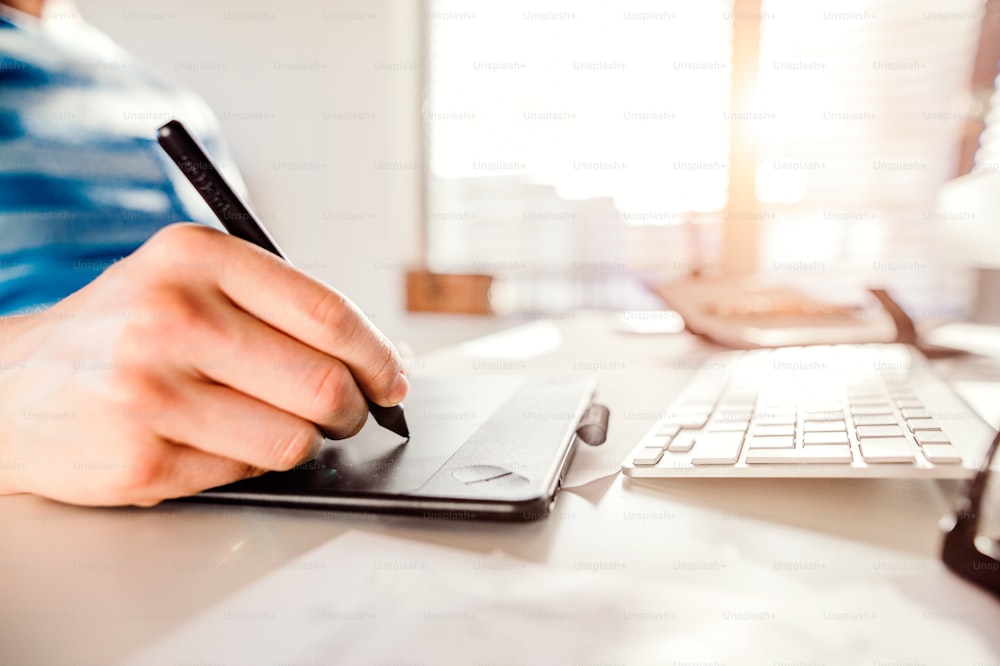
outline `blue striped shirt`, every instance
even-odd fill
[[[221,144],[217,122],[205,104],[196,95],[178,88],[131,57],[104,35],[82,21],[59,20],[57,27],[2,6],[0,13],[0,315],[29,311],[50,305],[89,283],[110,264],[132,252],[158,229],[176,221],[190,220],[218,226],[213,215],[154,141],[156,128],[170,118],[182,119],[241,190],[243,186]]]

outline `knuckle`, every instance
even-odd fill
[[[147,359],[151,357],[160,358],[165,350],[177,345],[178,341],[195,333],[219,333],[220,326],[207,303],[193,293],[183,289],[167,287],[158,287],[145,292],[123,315],[126,321],[117,343],[120,354],[132,360]]]
[[[175,223],[162,228],[153,235],[147,243],[150,248],[164,253],[167,257],[186,256],[192,256],[191,252],[205,249],[208,244],[215,242],[220,232],[206,226],[192,223]]]
[[[391,383],[401,369],[402,365],[397,355],[390,345],[384,345],[374,366],[375,372],[375,376],[380,385],[383,386],[385,391],[389,390]]]
[[[175,223],[162,228],[152,235],[134,255],[136,263],[144,267],[145,272],[157,279],[191,273],[192,268],[202,269],[194,273],[204,272],[205,267],[211,267],[217,264],[221,255],[219,248],[226,242],[227,235],[213,228],[193,223]]]
[[[314,430],[310,427],[300,427],[292,431],[282,439],[277,442],[274,449],[273,469],[283,471],[291,469],[306,460],[312,452],[313,443],[316,435]]]
[[[329,362],[316,365],[307,375],[305,391],[312,399],[312,415],[323,421],[327,421],[339,411],[348,395],[347,374],[343,366],[336,362]]]
[[[156,336],[143,327],[135,326],[126,326],[119,334],[114,341],[114,348],[112,353],[114,360],[113,366],[116,370],[112,378],[112,385],[118,382],[129,382],[132,378],[129,373],[132,367],[140,367],[145,363],[147,358],[153,355],[156,347]]]
[[[173,413],[178,406],[178,396],[160,379],[146,369],[129,366],[124,366],[116,370],[110,382],[110,401],[117,406],[126,419],[140,420],[162,418]]]
[[[123,500],[135,503],[151,499],[149,495],[150,488],[159,485],[164,476],[165,468],[162,458],[155,453],[154,447],[143,447],[117,470],[109,485],[113,495]]]
[[[346,367],[336,362],[331,362],[318,367],[313,377],[309,381],[308,391],[312,391],[313,403],[309,418],[313,421],[335,427],[330,432],[331,436],[338,438],[350,437],[358,433],[367,421],[367,410],[357,405],[365,404],[359,398],[360,394],[349,371]]]
[[[353,305],[346,297],[334,290],[327,290],[313,305],[308,314],[309,319],[312,324],[335,342],[350,339],[354,334],[359,323],[359,318]]]
[[[145,308],[149,310],[151,318],[159,324],[158,328],[169,331],[178,330],[185,330],[201,325],[207,320],[205,308],[193,294],[183,289],[160,289],[153,292],[143,300]]]

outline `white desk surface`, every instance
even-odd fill
[[[517,341],[518,358],[504,357],[504,339],[494,337],[495,354],[488,345],[455,346],[425,354],[412,363],[413,373],[540,372],[597,372],[600,398],[612,409],[611,438],[605,451],[589,451],[575,461],[575,480],[597,479],[562,492],[549,519],[533,523],[447,522],[361,514],[170,503],[151,509],[90,509],[67,506],[28,496],[0,497],[0,664],[116,664],[171,636],[196,617],[311,550],[351,531],[390,536],[417,544],[438,544],[476,557],[498,551],[515,559],[579,577],[583,585],[596,569],[625,577],[714,590],[752,591],[764,603],[775,602],[749,579],[756,573],[824,594],[870,586],[889,590],[907,605],[911,624],[901,630],[886,613],[899,609],[878,605],[816,615],[816,629],[836,634],[865,620],[881,626],[878,632],[901,631],[933,638],[950,664],[1000,664],[1000,603],[949,574],[939,563],[939,518],[946,513],[952,485],[933,482],[852,480],[685,480],[632,481],[615,474],[611,461],[620,459],[712,350],[688,335],[640,337],[613,331],[606,316],[580,315],[535,325],[539,348]],[[184,645],[184,632],[173,643],[175,665],[222,662],[204,659],[200,644]],[[754,660],[727,663],[841,664],[828,654],[802,654],[799,661],[759,661],[766,648],[757,645]],[[713,663],[711,645],[705,644],[705,660],[672,658],[668,639],[650,664]],[[721,600],[716,608],[721,635],[733,635],[733,615]],[[264,663],[341,663],[335,655],[310,661],[282,661],[280,645]],[[931,653],[922,660],[900,661],[890,649],[883,664],[942,663]],[[755,616],[750,616],[740,640],[753,642]],[[531,663],[485,655],[475,663]],[[324,581],[352,573],[323,569]],[[428,641],[442,640],[431,626],[425,634]],[[421,659],[416,647],[411,663],[442,663]],[[245,631],[267,631],[258,624]]]

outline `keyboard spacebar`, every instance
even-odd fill
[[[794,464],[799,463],[852,463],[852,456],[850,447],[845,445],[811,445],[798,449],[751,449],[745,459],[746,463]]]
[[[738,461],[743,442],[744,436],[743,432],[713,432],[696,435],[694,442],[692,457],[690,461],[692,465],[734,464]]]

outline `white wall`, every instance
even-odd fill
[[[283,2],[256,0],[76,0],[80,13],[127,49],[177,81],[199,91],[215,109],[250,190],[255,210],[296,265],[348,294],[386,331],[393,335],[403,304],[403,272],[413,256],[418,216],[419,160],[418,3],[411,0],[290,0]]]

